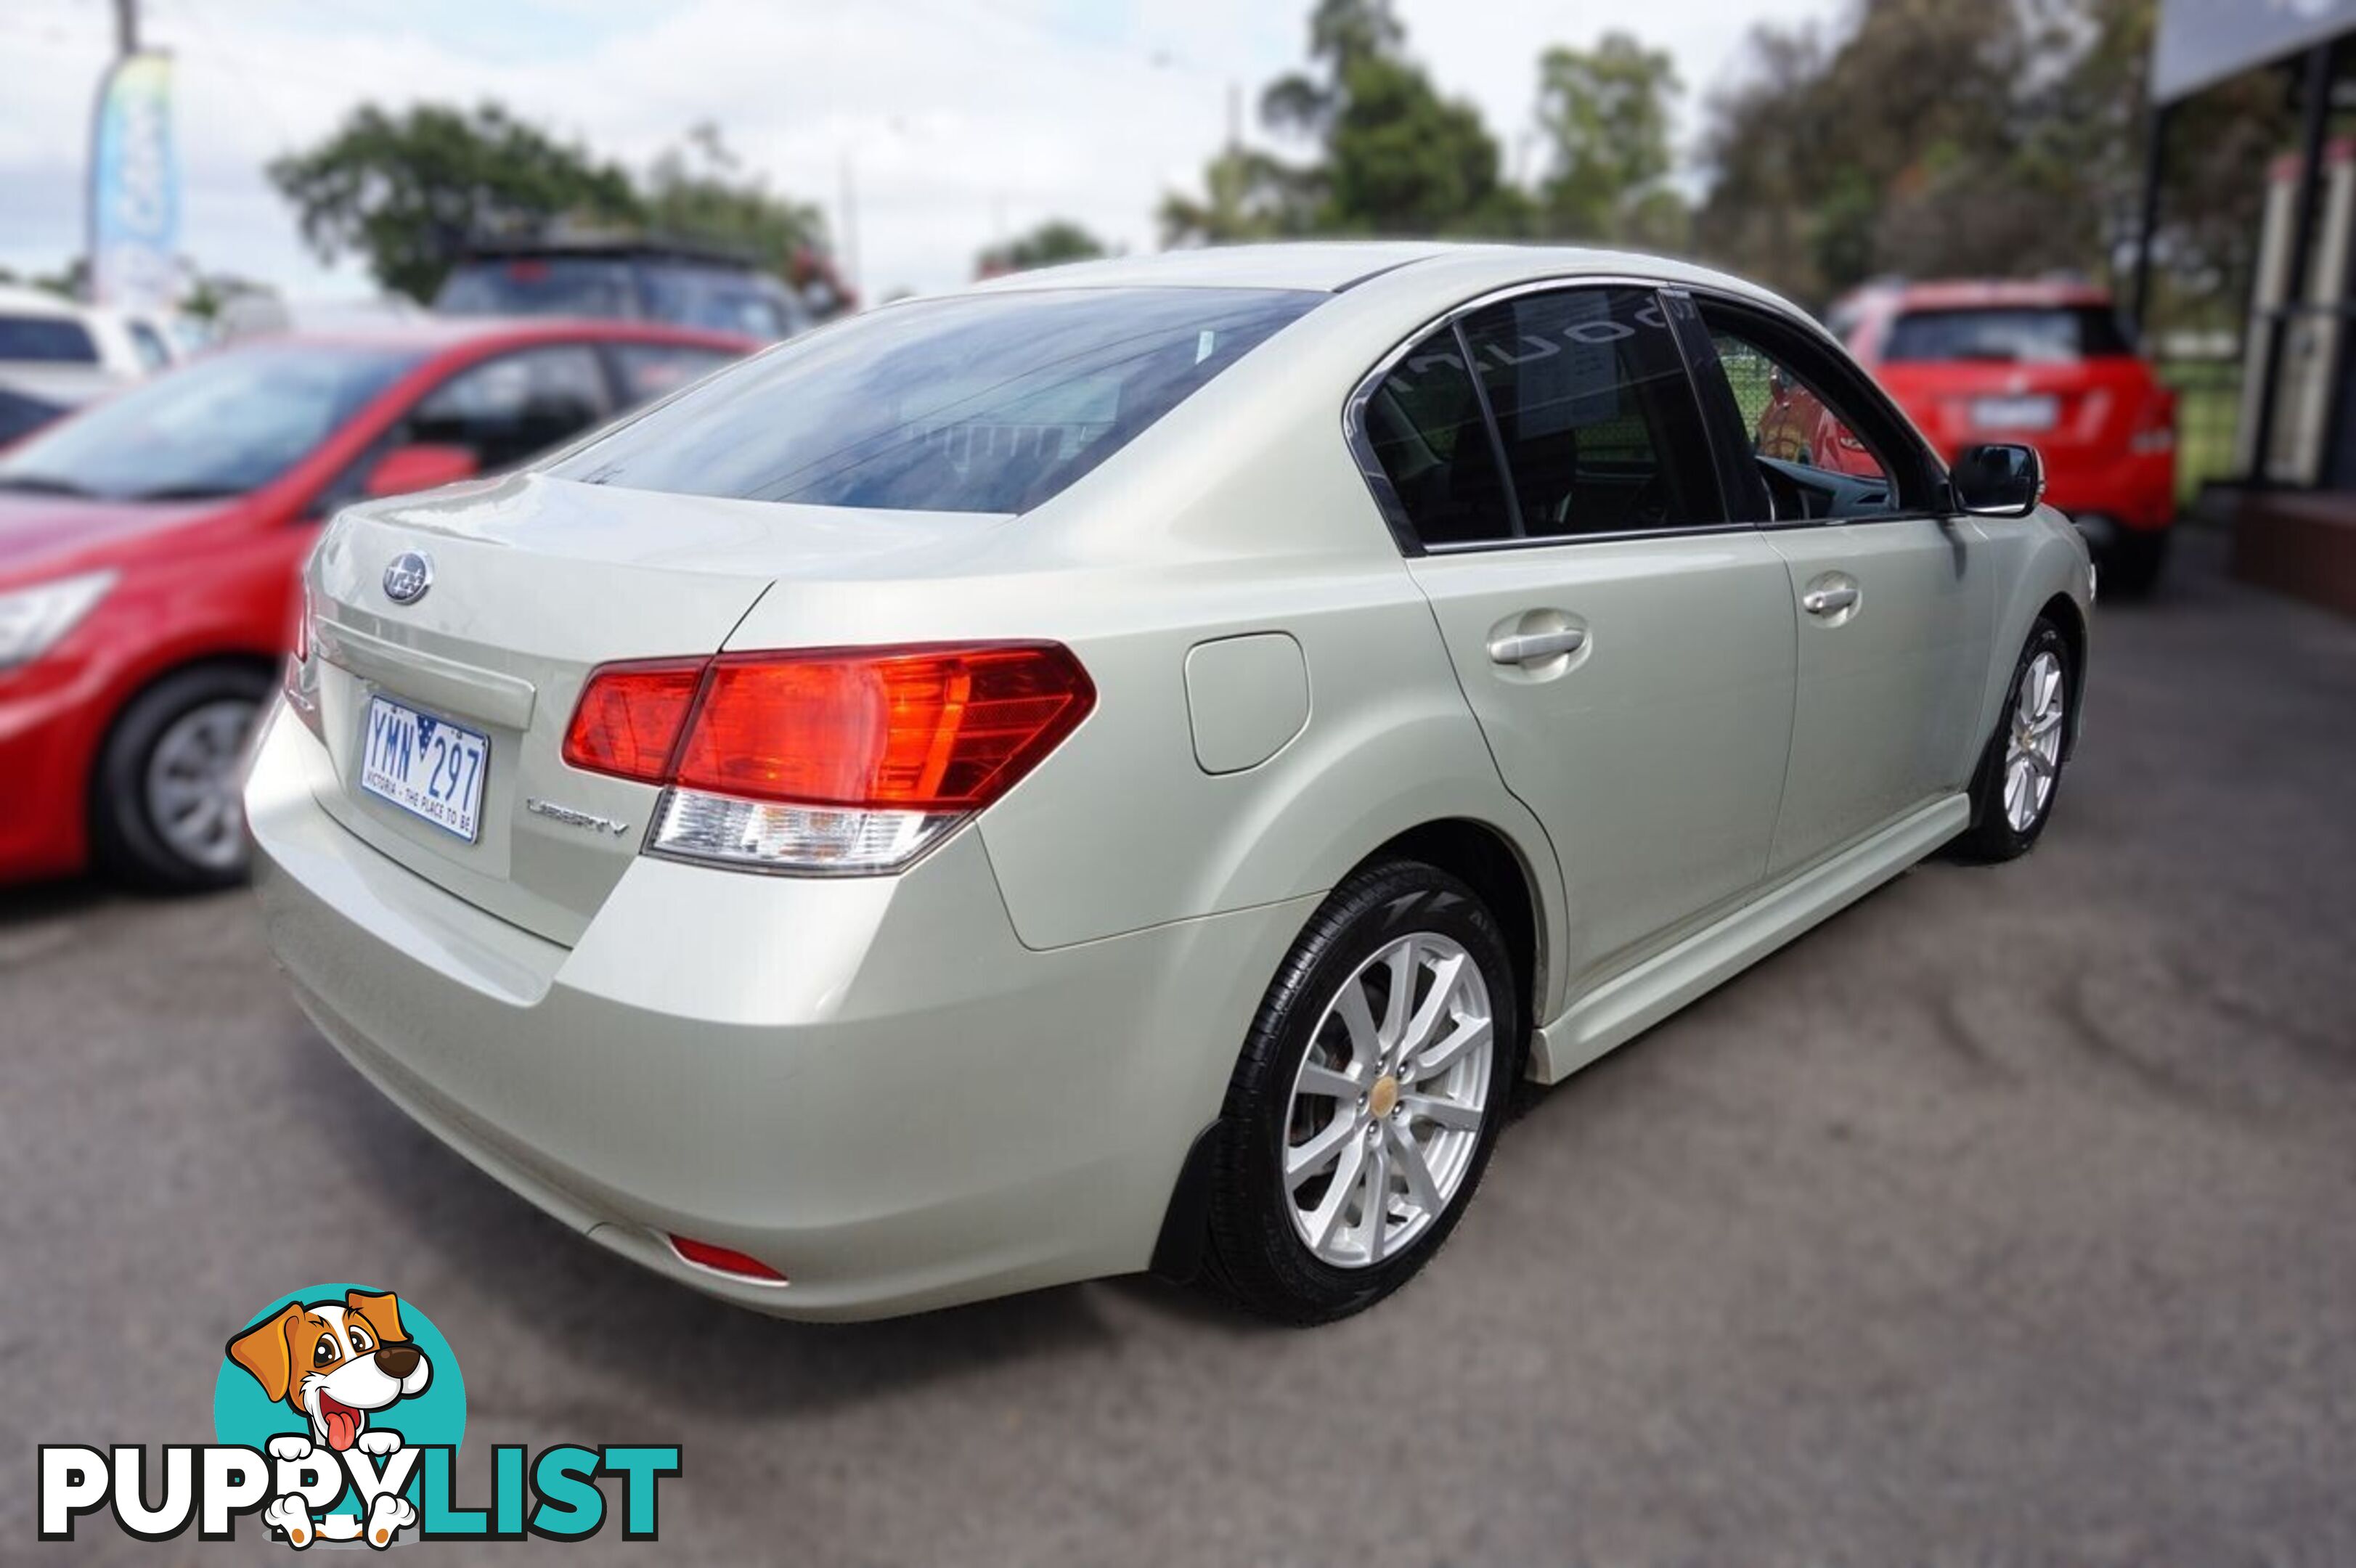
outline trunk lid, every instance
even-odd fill
[[[2160,398],[2156,379],[2141,359],[2122,356],[2061,363],[1901,362],[1882,365],[1877,373],[1887,389],[1951,461],[1963,448],[1984,442],[2020,442],[2038,446],[2051,459],[2060,454],[2086,458],[2124,453],[2133,432],[2150,419]]]
[[[338,781],[321,805],[371,846],[466,901],[556,943],[574,944],[638,850],[659,791],[654,786],[574,770],[561,760],[564,734],[587,673],[605,662],[712,655],[778,575],[874,570],[875,559],[934,541],[952,527],[970,534],[975,517],[834,509],[631,491],[525,475],[494,482],[353,508],[337,518],[307,568],[321,728]],[[481,736],[488,743],[474,841],[362,789],[361,772],[373,699],[380,698]],[[387,567],[408,551],[430,560],[431,584],[409,604],[395,603],[385,589]]]

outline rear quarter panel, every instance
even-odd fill
[[[980,817],[979,828],[1022,943],[1044,950],[1323,891],[1388,838],[1431,820],[1470,819],[1499,834],[1533,874],[1540,930],[1561,927],[1561,889],[1551,849],[1535,820],[1505,790],[1454,676],[1430,608],[1407,570],[1342,437],[1342,406],[1365,368],[1429,313],[1429,304],[1373,305],[1345,295],[1310,313],[1320,330],[1276,342],[1231,368],[1100,468],[1037,510],[1009,521],[977,518],[972,548],[926,563],[884,562],[877,577],[780,577],[729,639],[732,649],[993,638],[1055,638],[1076,652],[1098,688],[1096,709],[1052,756]],[[1186,656],[1198,644],[1255,633],[1284,633],[1300,645],[1309,684],[1309,721],[1258,766],[1212,775],[1197,759],[1188,704]]]

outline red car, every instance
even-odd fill
[[[2155,377],[2104,290],[2071,281],[1926,283],[1868,286],[1834,307],[1827,323],[1951,461],[1964,447],[1990,441],[2034,444],[2043,457],[2051,503],[2073,517],[2103,560],[2105,584],[2136,592],[2149,587],[2161,570],[2176,510],[2176,398]]]
[[[510,466],[748,350],[749,338],[627,322],[423,323],[358,335],[270,338],[213,353],[96,404],[0,453],[0,880],[75,872],[93,864],[147,885],[193,889],[237,880],[246,854],[235,779],[256,707],[270,691],[297,622],[296,571],[327,514],[355,498],[405,493]]]

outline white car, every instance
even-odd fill
[[[170,366],[185,355],[167,319],[80,304],[42,290],[0,284],[0,386],[70,408]]]
[[[325,1035],[382,1092],[487,1172],[595,1240],[681,1282],[783,1317],[873,1317],[1129,1270],[1208,1277],[1249,1308],[1312,1322],[1377,1301],[1433,1254],[1471,1199],[1517,1078],[1556,1083],[1937,848],[2006,859],[2040,835],[2077,727],[2093,584],[2087,554],[2021,447],[1976,449],[1952,475],[1832,339],[1769,293],[1689,265],[1593,251],[1400,244],[1254,248],[1089,263],[874,311],[770,349],[517,476],[344,511],[306,568],[309,622],[247,787],[268,939]],[[1776,375],[1822,399],[1879,470],[1839,475],[1756,455],[1760,390]]]

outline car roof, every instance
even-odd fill
[[[746,353],[757,346],[752,339],[737,335],[648,321],[593,317],[526,316],[522,317],[426,315],[383,322],[257,334],[237,340],[241,344],[340,344],[444,351],[490,342],[517,346],[555,341],[655,342]]]
[[[2075,279],[1944,279],[1912,282],[1890,286],[1885,291],[1901,309],[1967,309],[1971,308],[2104,306],[2113,304],[2110,292],[2086,281]]]
[[[1430,240],[1364,240],[1269,243],[1195,248],[1085,261],[1010,274],[975,286],[980,293],[1063,288],[1160,286],[1250,287],[1341,293],[1379,281],[1388,285],[1410,287],[1426,279],[1486,277],[1494,287],[1519,280],[1635,276],[1721,290],[1782,304],[1785,302],[1731,275],[1680,261],[1644,253],[1580,247]]]
[[[79,320],[84,315],[86,307],[45,290],[16,285],[0,284],[0,309],[17,315],[32,315]]]

